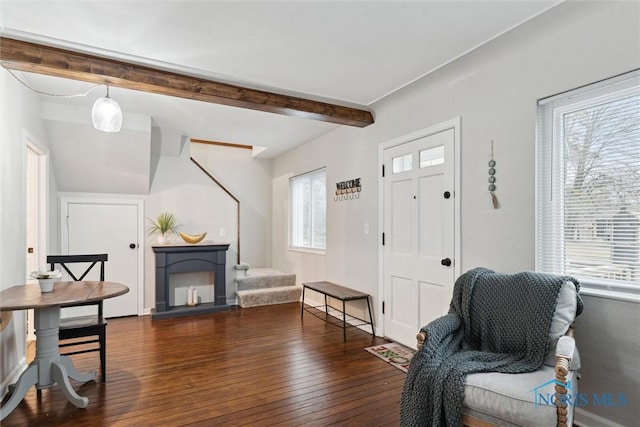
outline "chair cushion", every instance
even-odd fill
[[[566,281],[558,293],[556,309],[553,316],[550,331],[550,345],[549,350],[544,360],[544,364],[551,367],[555,367],[555,350],[558,339],[566,333],[576,317],[577,302],[577,292],[575,286],[571,281]],[[580,366],[579,356],[576,349],[572,362],[571,369],[576,371]]]
[[[557,418],[556,409],[551,398],[555,392],[555,379],[554,368],[543,365],[539,370],[531,373],[516,374],[494,373],[496,372],[470,374],[466,377],[465,394],[463,404],[463,413],[476,417],[500,426],[549,426],[556,425]],[[569,375],[570,389],[568,393],[572,396],[577,396],[577,384],[575,372],[571,371]],[[568,425],[572,425],[573,413],[570,406]]]

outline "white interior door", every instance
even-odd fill
[[[452,128],[385,149],[383,155],[385,174],[383,181],[383,228],[385,240],[383,250],[383,278],[385,309],[384,316],[384,332],[387,337],[411,347],[415,347],[415,336],[421,326],[448,312],[455,277],[454,262],[455,223],[454,186],[454,145],[455,130]]]
[[[63,203],[63,226],[66,230],[67,239],[63,239],[63,253],[68,254],[90,254],[107,253],[109,258],[105,265],[105,280],[126,284],[130,290],[127,294],[104,301],[104,313],[106,317],[118,317],[138,314],[139,298],[139,271],[142,267],[139,263],[139,217],[141,213],[139,204],[99,202],[89,200]],[[79,315],[84,308],[63,309],[62,316]],[[99,276],[99,268],[96,266],[86,280],[97,280]]]

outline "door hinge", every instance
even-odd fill
[[[66,218],[66,223],[68,229],[69,226],[69,215],[67,215]]]
[[[384,164],[380,165],[382,166],[382,177],[385,177],[385,166]]]
[[[385,234],[383,231],[382,236],[382,244],[384,247],[385,243]]]
[[[382,314],[385,314],[385,301],[382,301]]]

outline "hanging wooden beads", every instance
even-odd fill
[[[495,186],[496,179],[495,175],[497,170],[495,169],[496,163],[494,156],[493,139],[491,142],[491,147],[490,160],[488,163],[489,168],[488,172],[489,176],[489,184],[488,189],[491,195],[492,205],[494,209],[498,209],[500,207],[496,194],[495,196],[496,184]]]

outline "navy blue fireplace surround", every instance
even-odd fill
[[[152,313],[152,319],[158,319],[205,314],[229,309],[226,298],[226,253],[230,244],[178,244],[176,245],[163,245],[151,246],[155,254],[156,272],[156,300],[155,309]],[[214,301],[191,307],[185,306],[170,306],[170,275],[176,273],[202,272],[211,271],[214,277]]]

